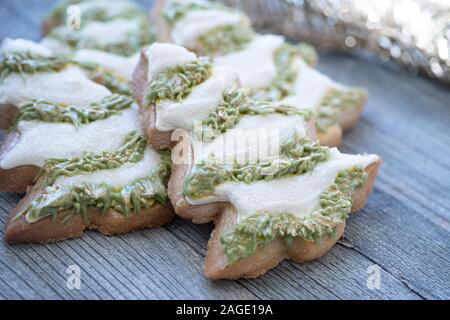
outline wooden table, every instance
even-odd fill
[[[346,134],[342,150],[346,152],[369,152],[381,155],[384,161],[372,194],[365,208],[349,218],[344,238],[325,256],[317,261],[303,265],[285,261],[264,276],[253,280],[227,281],[209,281],[202,276],[202,267],[208,238],[212,229],[212,225],[197,225],[178,219],[166,227],[141,231],[122,236],[104,237],[94,232],[87,232],[83,238],[47,245],[23,245],[9,246],[0,240],[0,297],[9,299],[18,298],[34,298],[66,299],[75,298],[102,299],[183,299],[215,298],[232,299],[263,298],[286,299],[450,299],[450,88],[426,78],[412,76],[399,67],[339,54],[327,54],[321,56],[318,68],[335,79],[349,85],[359,85],[368,88],[371,95],[358,125]],[[0,1],[0,39],[7,36],[39,39],[40,23],[42,17],[53,1],[45,0]],[[8,212],[17,204],[19,194],[0,194],[0,232],[3,232]],[[66,268],[74,264],[81,268],[81,290],[69,290],[66,285]],[[381,271],[381,285],[379,289],[367,288],[368,267],[378,265]]]

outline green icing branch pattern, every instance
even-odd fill
[[[103,85],[111,91],[110,92],[131,96],[132,94],[130,81],[112,70],[108,70],[99,64],[94,62],[82,61],[78,61],[79,66],[89,72],[89,77],[96,80],[94,81]]]
[[[181,2],[173,1],[169,0],[163,9],[162,16],[167,23],[172,27],[182,18],[190,11],[197,10],[208,10],[215,9],[228,11],[232,10],[230,8],[216,2]]]
[[[240,22],[230,25],[219,26],[199,36],[197,42],[196,48],[199,53],[207,55],[225,54],[242,49],[243,47],[253,39],[255,34],[253,30],[246,20],[242,19]]]
[[[343,89],[329,88],[317,108],[316,123],[316,127],[319,132],[325,132],[331,126],[337,123],[345,110],[348,109],[358,108],[362,106],[367,97],[367,90],[357,88],[347,89]]]
[[[137,162],[142,158],[143,148],[145,148],[144,139],[132,133],[123,147],[115,156],[107,152],[99,155],[89,155],[81,158],[60,160],[49,160],[44,169],[36,186],[42,190],[30,204],[30,205],[16,215],[16,220],[25,216],[28,222],[32,223],[42,218],[51,216],[54,222],[58,214],[64,214],[64,222],[68,222],[75,214],[81,214],[86,224],[88,220],[87,210],[90,208],[100,210],[104,214],[111,208],[127,216],[131,213],[139,214],[142,208],[149,208],[156,202],[163,203],[168,199],[164,183],[170,171],[171,160],[168,152],[160,152],[161,160],[156,167],[150,168],[146,174],[132,183],[122,187],[110,185],[105,183],[95,184],[87,183],[71,185],[52,185],[57,177],[64,175],[69,176],[82,173],[88,173],[96,170],[113,169],[127,162]],[[118,160],[122,155],[123,159]]]
[[[249,97],[249,91],[246,89],[238,89],[223,93],[223,102],[217,107],[215,111],[209,114],[207,118],[202,123],[202,131],[200,133],[203,140],[206,136],[208,140],[213,139],[216,135],[224,132],[229,129],[234,127],[244,115],[267,115],[272,114],[295,115],[299,115],[308,120],[312,117],[312,113],[305,109],[300,109],[285,105],[276,105],[275,103],[267,102],[259,102],[254,100]]]
[[[103,68],[99,67],[97,73],[93,77],[96,81],[98,83],[103,85],[111,91],[111,92],[125,95],[132,96],[132,91],[131,84],[129,80],[111,71],[107,71]]]
[[[154,28],[149,23],[146,18],[140,18],[142,19],[137,19],[139,24],[136,30],[120,37],[120,41],[115,43],[101,44],[94,39],[86,39],[82,37],[78,39],[76,47],[79,49],[93,49],[97,50],[110,52],[118,55],[125,56],[130,56],[136,53],[144,46],[153,43],[156,39]]]
[[[0,81],[2,81],[11,74],[18,73],[22,75],[27,74],[32,74],[38,72],[54,72],[62,70],[69,65],[72,61],[66,57],[62,56],[60,57],[50,56],[48,57],[29,52],[22,53],[15,53],[5,54],[0,61]]]
[[[131,106],[133,102],[132,98],[127,96],[114,94],[106,97],[100,101],[92,103],[87,106],[79,106],[63,104],[56,104],[41,100],[34,100],[20,106],[20,111],[15,123],[15,127],[17,126],[18,122],[28,120],[36,120],[46,122],[70,123],[78,127],[83,124],[87,124],[99,120],[105,119],[113,115],[117,114],[121,111]]]
[[[272,83],[269,87],[255,90],[252,95],[254,99],[262,101],[275,101],[280,100],[294,93],[294,84],[297,78],[298,73],[298,69],[294,67],[295,59],[302,58],[308,65],[314,65],[317,60],[317,54],[313,47],[305,43],[301,43],[297,45],[293,45],[285,42],[280,48],[275,51],[274,56],[274,61],[276,66],[277,72],[276,76]]]
[[[279,157],[275,159],[261,160],[244,164],[234,163],[221,163],[213,157],[208,158],[195,165],[190,174],[184,179],[183,194],[192,199],[197,199],[209,196],[213,194],[216,187],[221,184],[227,182],[242,182],[248,184],[256,181],[265,180],[267,181],[282,178],[291,175],[297,175],[309,172],[319,163],[327,160],[329,155],[329,148],[320,146],[318,142],[312,142],[308,139],[304,137],[300,138],[293,134],[289,140],[282,144]]]
[[[347,218],[352,206],[352,196],[355,190],[363,185],[366,181],[367,175],[363,168],[356,166],[339,172],[334,183],[325,191],[320,196],[319,209],[303,217],[299,217],[291,213],[282,213],[276,214],[269,212],[258,212],[246,218],[221,235],[220,239],[224,252],[230,265],[240,260],[253,254],[257,248],[268,244],[277,238],[285,240],[287,245],[292,244],[293,240],[297,238],[316,242],[320,241],[323,237],[334,233],[337,226],[343,222]]]
[[[96,21],[108,21],[120,18],[130,18],[140,17],[145,18],[145,13],[136,5],[132,2],[129,2],[118,11],[108,10],[108,7],[102,4],[100,5],[94,5],[89,8],[84,8],[82,15],[82,23]],[[61,25],[65,23],[66,13],[68,7],[72,5],[78,5],[84,2],[89,2],[86,0],[63,0],[53,7],[47,15],[45,19],[50,21],[54,25]],[[88,1],[93,3],[97,0],[90,0]]]
[[[56,40],[62,43],[66,44],[74,50],[81,49],[91,49],[105,51],[123,56],[130,56],[136,53],[144,46],[153,43],[156,38],[154,29],[146,19],[141,17],[135,17],[131,20],[137,21],[138,25],[136,29],[118,37],[116,42],[112,43],[99,43],[95,38],[83,37],[79,30],[72,30],[62,26],[53,29],[48,35],[49,38]]]
[[[148,106],[162,100],[167,99],[179,101],[186,97],[192,90],[196,86],[208,79],[212,73],[212,61],[207,57],[200,57],[192,62],[167,69],[157,74],[154,79],[148,79],[150,83],[145,100],[146,105]]]
[[[189,3],[182,3],[170,0],[163,10],[162,16],[171,28],[190,11],[197,10],[220,10],[226,12],[238,12],[242,15],[242,19],[237,24],[220,26],[210,30],[198,37],[196,47],[198,53],[206,55],[212,55],[220,53],[224,54],[241,49],[254,38],[255,33],[245,15],[236,10],[218,3],[207,2],[201,3],[197,3],[193,2]]]
[[[62,70],[70,65],[78,66],[88,71],[91,79],[95,79],[96,82],[103,85],[109,89],[114,93],[129,95],[131,96],[131,87],[128,80],[113,72],[108,70],[96,63],[75,61],[69,57],[64,55],[47,57],[38,55],[34,53],[26,52],[28,53],[17,53],[5,55],[0,62],[0,82],[11,74],[18,73],[22,75],[40,72],[57,72]]]
[[[136,163],[142,160],[147,143],[143,137],[136,132],[132,132],[125,140],[124,144],[115,152],[106,151],[99,153],[93,153],[89,152],[79,157],[75,157],[68,159],[51,158],[46,160],[35,180],[40,180],[41,185],[48,186],[54,183],[56,179],[62,176],[66,177],[103,170],[114,169],[119,167],[126,163]]]

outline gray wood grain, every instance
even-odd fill
[[[164,228],[150,229],[116,237],[103,237],[94,232],[88,232],[83,238],[49,245],[25,245],[9,246],[0,240],[0,298],[5,299],[69,299],[73,298],[88,299],[201,299],[253,299],[450,299],[450,293],[450,143],[450,89],[429,79],[412,76],[399,67],[369,59],[338,54],[322,54],[318,68],[341,82],[368,88],[370,97],[359,124],[345,135],[345,142],[341,149],[347,152],[368,152],[381,154],[384,161],[373,192],[365,208],[349,218],[344,238],[324,257],[314,262],[303,265],[287,261],[258,279],[234,281],[209,281],[202,276],[202,266],[212,225],[197,225],[178,219]],[[0,37],[24,37],[37,40],[40,34],[39,22],[53,0],[0,1]],[[0,194],[0,232],[2,236],[8,212],[19,201],[19,194]],[[66,286],[66,268],[73,263],[81,267],[81,290],[69,290]],[[375,264],[381,268],[381,288],[373,291],[367,288],[367,268]],[[149,8],[151,1],[138,1]]]

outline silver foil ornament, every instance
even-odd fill
[[[242,8],[248,13],[257,29],[263,29],[283,34],[290,38],[309,42],[321,49],[337,49],[344,50],[363,49],[376,54],[384,60],[393,60],[406,66],[413,72],[421,72],[450,84],[450,0],[241,0],[223,0],[228,4]]]

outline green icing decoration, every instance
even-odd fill
[[[156,38],[154,29],[146,19],[141,17],[134,17],[133,20],[138,20],[138,26],[136,29],[118,37],[116,42],[104,44],[98,42],[95,38],[83,37],[79,30],[71,30],[64,26],[61,26],[54,29],[48,34],[48,37],[70,46],[73,50],[84,49],[91,49],[109,52],[112,53],[123,56],[130,56],[136,53],[144,46],[153,43]]]
[[[202,123],[202,129],[201,136],[206,132],[224,132],[229,129],[233,127],[238,123],[241,116],[241,107],[249,103],[250,100],[248,95],[248,91],[244,89],[240,89],[229,92],[224,92],[223,100],[216,110],[210,113],[206,119]]]
[[[363,89],[355,88],[345,90],[341,89],[331,88],[326,93],[319,105],[317,109],[316,122],[316,127],[319,132],[324,132],[331,126],[337,123],[342,114],[346,109],[359,108],[367,98],[367,91]]]
[[[223,5],[219,3],[211,2],[188,2],[182,3],[184,2],[171,1],[169,0],[163,9],[162,16],[169,25],[172,26],[178,21],[185,16],[187,12],[195,10],[208,10],[212,9],[227,10],[231,10],[230,8]]]
[[[141,17],[145,20],[145,13],[136,5],[132,1],[128,1],[127,5],[122,7],[121,10],[109,10],[108,6],[98,4],[84,9],[82,12],[82,17],[81,21],[82,25],[86,22],[101,21],[108,21],[120,18],[130,18]],[[77,5],[88,1],[86,0],[61,0],[50,10],[45,19],[45,20],[49,21],[54,25],[60,25],[65,24],[67,8],[72,5]],[[88,0],[94,4],[97,0]]]
[[[154,29],[146,19],[139,19],[139,26],[136,30],[125,35],[119,38],[121,39],[115,43],[102,44],[98,43],[95,39],[87,39],[79,38],[77,45],[77,49],[92,49],[110,52],[119,55],[126,56],[130,56],[136,53],[144,46],[150,44],[154,42],[156,38]]]
[[[129,81],[111,71],[107,70],[98,64],[90,62],[81,62],[75,61],[64,55],[58,57],[54,56],[47,57],[38,55],[34,53],[26,52],[28,53],[17,53],[5,55],[0,62],[0,82],[12,73],[18,73],[22,75],[26,74],[30,74],[38,72],[58,72],[70,65],[79,66],[90,73],[90,77],[96,80],[96,82],[102,84],[114,93],[129,95],[131,95],[131,87]]]
[[[65,26],[60,26],[55,28],[49,33],[48,33],[46,37],[57,41],[68,46],[72,49],[76,49],[78,43],[80,38],[79,31],[81,30],[74,30],[70,29]]]
[[[241,49],[246,44],[252,40],[255,34],[248,21],[248,19],[240,10],[239,12],[242,16],[241,21],[233,25],[220,26],[209,31],[199,36],[196,46],[198,53],[206,55],[213,55],[219,53],[224,54]],[[209,2],[201,3],[197,3],[193,2],[189,3],[184,3],[173,1],[169,1],[162,13],[163,17],[170,27],[173,27],[179,20],[185,16],[187,12],[195,10],[221,10],[225,12],[236,12],[237,10],[218,3]]]
[[[96,82],[104,86],[114,93],[126,95],[131,96],[132,94],[131,85],[129,80],[119,75],[115,72],[107,69],[103,67],[99,64],[94,62],[82,61],[77,62],[81,67],[89,72],[91,79],[95,79],[95,83]]]
[[[347,218],[352,206],[352,196],[355,190],[366,183],[367,175],[363,168],[356,166],[345,170],[340,171],[337,176],[334,183],[325,191],[320,196],[319,209],[303,217],[299,217],[291,213],[285,213],[275,214],[268,212],[258,212],[246,218],[220,236],[220,240],[226,257],[229,264],[232,264],[240,260],[253,254],[257,248],[268,244],[277,238],[282,238],[288,245],[292,243],[295,238],[318,242],[325,236],[335,233],[335,228]]]
[[[63,104],[56,104],[41,100],[33,100],[20,106],[20,111],[15,123],[16,127],[18,122],[26,120],[30,121],[35,120],[46,122],[51,122],[70,123],[78,127],[83,124],[87,124],[99,120],[105,119],[113,115],[117,114],[121,111],[131,106],[133,102],[132,98],[124,95],[113,94],[104,98],[101,101],[92,103],[87,106],[79,106]]]
[[[73,185],[45,186],[45,183],[52,181],[56,175],[71,175],[81,172],[91,172],[92,170],[109,169],[115,168],[117,164],[98,164],[99,157],[94,155],[73,161],[71,159],[60,162],[52,160],[55,164],[56,168],[46,168],[47,172],[38,180],[38,186],[43,188],[42,192],[33,200],[29,206],[17,214],[16,219],[26,216],[27,222],[32,223],[42,218],[51,216],[54,222],[58,214],[65,214],[63,221],[68,222],[76,214],[81,214],[86,224],[88,220],[87,210],[91,208],[99,210],[104,214],[109,209],[113,209],[127,216],[131,213],[139,214],[142,208],[149,208],[156,202],[163,203],[168,199],[164,183],[170,171],[170,155],[165,152],[161,154],[161,162],[155,168],[149,168],[148,172],[141,178],[126,186],[114,186],[103,183],[99,184],[86,183]],[[128,161],[136,161],[139,156],[135,149]],[[136,144],[141,148],[141,139]],[[122,149],[117,153],[123,153]],[[70,166],[79,167],[74,169]],[[89,163],[89,159],[94,161]]]
[[[318,142],[311,142],[306,137],[298,138],[295,133],[292,137],[281,146],[280,157],[276,159],[260,160],[254,162],[242,164],[236,163],[219,163],[214,157],[210,157],[195,165],[191,173],[184,179],[183,194],[192,199],[198,199],[212,195],[216,187],[221,184],[227,182],[242,182],[248,184],[256,181],[277,179],[292,175],[297,175],[309,172],[319,163],[328,160],[329,148],[320,146]]]
[[[277,72],[276,76],[271,85],[266,88],[255,90],[253,93],[253,98],[262,101],[277,101],[293,94],[293,86],[297,78],[298,70],[294,66],[295,59],[301,58],[310,65],[314,65],[317,60],[317,54],[313,47],[307,44],[303,43],[296,45],[286,43],[274,52],[274,61],[276,66]]]
[[[295,115],[299,115],[308,120],[312,117],[312,113],[309,111],[304,109],[300,109],[285,105],[278,105],[268,102],[259,102],[250,98],[248,90],[244,89],[239,89],[224,93],[224,94],[222,103],[217,107],[215,111],[209,114],[207,119],[202,122],[202,137],[208,132],[208,139],[214,138],[215,134],[222,133],[229,129],[234,127],[244,115],[267,115],[272,114]]]
[[[132,94],[132,90],[131,85],[128,79],[123,78],[122,76],[118,75],[113,72],[107,71],[103,69],[99,69],[98,76],[99,77],[95,77],[98,83],[103,85],[111,91],[111,92],[131,96]]]
[[[142,160],[146,146],[145,138],[133,131],[126,139],[123,145],[115,152],[106,151],[99,153],[93,153],[89,152],[79,157],[75,157],[68,159],[63,159],[51,158],[46,160],[35,180],[42,178],[41,185],[48,186],[55,182],[57,178],[63,176],[67,177],[89,172],[94,172],[99,170],[114,169],[119,167],[126,163],[136,163]]]
[[[243,19],[242,21],[232,25],[219,26],[199,36],[197,42],[197,51],[203,54],[210,55],[221,54],[225,54],[242,49],[247,44],[253,39],[255,34],[253,30],[246,20]]]
[[[157,74],[154,79],[148,79],[150,83],[148,89],[145,101],[147,106],[155,103],[160,100],[167,99],[180,101],[188,95],[192,90],[196,86],[203,82],[211,76],[212,70],[212,61],[207,57],[201,57],[194,61],[165,70]]]
[[[0,62],[0,81],[4,80],[8,76],[13,73],[30,74],[38,72],[42,72],[59,71],[65,68],[71,61],[67,58],[63,56],[57,57],[52,56],[48,57],[42,56],[35,53],[27,52],[23,53],[17,53],[7,54],[3,56]]]
[[[291,46],[295,47],[291,50],[297,51],[299,56],[310,66],[315,66],[317,62],[318,58],[318,56],[317,52],[313,46],[309,44],[302,42]]]

